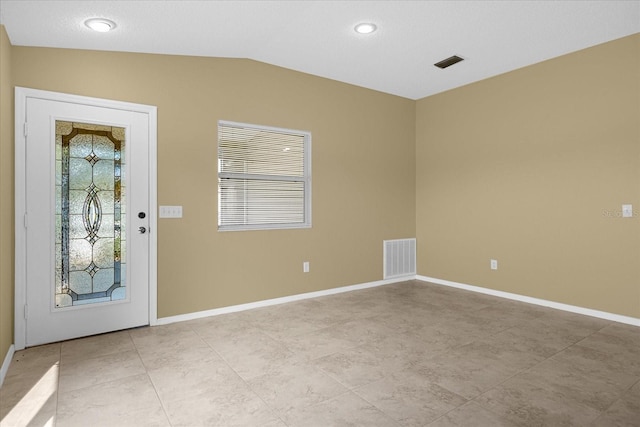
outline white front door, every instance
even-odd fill
[[[149,114],[131,110],[27,96],[25,100],[26,119],[25,132],[25,271],[25,345],[30,346],[149,324],[150,230],[151,211],[149,190],[150,164],[149,156],[150,126]]]

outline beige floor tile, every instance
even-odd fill
[[[571,332],[575,336],[584,338],[612,324],[612,322],[607,320],[559,310],[549,310],[545,315],[538,318],[538,320],[550,327],[561,328]]]
[[[134,350],[135,349],[128,330],[111,333],[98,335],[61,342],[61,358],[67,361],[90,358]]]
[[[472,401],[464,405],[449,412],[427,426],[432,427],[514,427],[518,425],[499,415],[494,413]]]
[[[267,404],[280,414],[295,408],[300,408],[313,405],[345,393],[349,390],[315,367],[304,364],[292,364],[263,375],[250,379],[247,383]]]
[[[445,311],[442,315],[440,321],[433,322],[428,325],[421,326],[421,330],[428,336],[432,336],[439,341],[446,337],[448,339],[450,347],[457,347],[491,335],[506,329],[502,326],[494,330],[472,320],[470,315],[463,315],[455,312]]]
[[[273,307],[257,310],[253,313],[247,313],[249,321],[256,327],[263,331],[271,337],[276,339],[303,334],[311,333],[324,328],[350,319],[352,315],[333,309],[330,305],[314,300],[303,300],[301,301],[278,305]]]
[[[452,349],[453,343],[457,341],[460,337],[453,336],[436,332],[432,329],[428,330],[417,328],[391,334],[373,343],[366,346],[383,359],[394,360],[394,366],[399,367],[399,370],[412,367],[446,353]]]
[[[529,304],[523,302],[505,299],[499,299],[488,296],[491,300],[489,304],[486,308],[481,309],[482,312],[500,318],[510,321],[531,321],[548,315],[550,311],[555,310],[550,308],[537,305]]]
[[[59,383],[59,391],[62,393],[104,383],[145,373],[145,368],[136,350],[132,350],[84,359],[76,357],[70,360],[63,358],[60,364]]]
[[[550,359],[519,375],[519,377],[541,387],[563,395],[580,403],[600,411],[607,409],[614,401],[620,397],[633,382],[628,382],[627,386],[622,386],[612,379],[600,376],[586,375],[579,370],[575,370],[563,363]]]
[[[192,342],[175,348],[171,346],[146,347],[138,350],[142,360],[147,370],[150,370],[165,367],[177,367],[188,366],[192,361],[206,360],[212,358],[219,358],[219,356],[207,343],[198,338]]]
[[[295,355],[282,344],[262,332],[252,331],[245,333],[240,333],[230,339],[224,340],[213,340],[205,339],[218,354],[245,380],[255,377],[287,365],[296,360]]]
[[[251,311],[240,312],[218,315],[186,322],[183,323],[187,325],[202,338],[211,341],[224,340],[231,339],[239,333],[245,333],[252,330],[259,331],[261,330],[250,321]],[[271,308],[265,308],[266,311]]]
[[[415,286],[418,294],[415,298],[417,301],[424,297],[424,301],[441,307],[448,310],[458,313],[465,313],[470,312],[488,307],[494,303],[496,299],[487,295],[476,293],[472,293],[462,290],[421,282]]]
[[[520,372],[521,368],[509,365],[495,355],[480,351],[469,351],[467,352],[459,352],[455,354],[447,353],[429,360],[422,361],[409,369],[429,381],[435,383],[467,399],[472,399],[496,386]]]
[[[534,320],[525,325],[520,325],[501,332],[491,337],[491,339],[509,345],[518,350],[534,354],[543,358],[548,358],[563,350],[581,339],[568,332],[548,327],[542,324],[538,320]]]
[[[57,407],[57,394],[55,393],[46,398],[41,398],[41,396],[32,396],[27,404],[13,407],[6,413],[0,410],[0,427],[30,427],[55,426]]]
[[[597,332],[599,333],[618,338],[621,341],[616,341],[611,344],[616,345],[622,344],[623,346],[629,345],[636,349],[640,346],[640,331],[638,326],[629,325],[615,322],[612,322],[607,326]]]
[[[368,317],[356,319],[335,325],[333,328],[339,336],[343,336],[351,343],[356,345],[371,344],[381,341],[390,336],[398,333],[402,333],[411,328],[404,322],[396,321],[393,316],[385,315],[377,315]]]
[[[31,394],[36,393],[41,396],[42,390],[46,390],[52,387],[52,393],[58,390],[59,363],[55,358],[43,363],[40,361],[29,371],[25,364],[20,365],[11,375],[7,375],[0,390],[0,419],[10,411],[20,402],[28,403],[27,400],[31,399]],[[19,370],[20,374],[14,372]],[[13,364],[11,368],[13,371]]]
[[[456,311],[454,316],[446,322],[447,326],[455,330],[460,330],[474,333],[476,337],[481,337],[490,336],[501,332],[518,325],[526,323],[525,319],[518,316],[510,316],[496,315],[496,312],[488,311],[491,307],[486,307],[481,309],[470,311]]]
[[[288,427],[282,420],[278,419],[264,424],[263,423],[262,427]]]
[[[239,386],[244,383],[234,370],[217,355],[213,355],[203,359],[190,361],[181,366],[171,365],[163,366],[148,370],[148,374],[159,396],[163,402],[184,399],[188,397],[220,389],[221,385],[230,386]]]
[[[281,343],[298,358],[309,361],[329,355],[357,346],[357,344],[350,340],[345,334],[344,329],[331,326],[311,333],[298,335],[287,337],[283,337],[278,340]]]
[[[6,378],[0,392],[0,426],[4,427],[15,426],[45,425],[51,419],[55,420],[58,391],[58,367],[57,362],[44,372],[38,371],[38,376],[31,375],[27,376],[14,375]]]
[[[622,397],[611,405],[603,414],[594,421],[593,425],[598,426],[636,427],[640,424],[640,397],[629,394]]]
[[[269,427],[360,426],[528,426],[546,425],[639,426],[640,413],[640,328],[604,320],[417,281],[400,283],[167,325],[140,328],[36,347],[16,352],[0,392],[0,427],[40,426],[55,422],[57,426],[265,426]]]
[[[505,367],[512,368],[516,371],[520,371],[528,369],[544,360],[544,357],[529,349],[516,346],[509,340],[504,340],[502,336],[495,335],[476,340],[468,344],[454,348],[445,356],[454,359],[481,361],[486,361],[487,365],[491,365],[495,362]]]
[[[637,382],[627,390],[627,394],[628,393],[639,400],[640,402],[640,380]]]
[[[518,425],[525,426],[584,426],[592,422],[600,415],[600,411],[574,397],[569,390],[548,385],[543,381],[537,381],[534,375],[520,375],[511,379],[479,396],[475,401],[487,409],[492,411]]]
[[[360,295],[357,290],[352,293],[355,295],[347,295],[351,293],[340,294],[314,299],[310,301],[317,302],[312,316],[325,322],[327,326],[351,320],[385,313],[385,304],[378,296],[374,295],[368,299],[366,296],[366,290]],[[341,300],[338,298],[343,295],[347,298]]]
[[[615,385],[621,389],[626,389],[640,379],[640,372],[638,372],[638,356],[640,353],[627,353],[617,354],[596,350],[576,344],[560,352],[544,362],[546,364],[556,364],[561,366],[565,370],[569,372],[602,380],[606,383]]]
[[[390,375],[378,381],[353,389],[355,393],[404,426],[424,426],[451,410],[466,403],[466,399],[435,384],[429,382],[411,372],[401,371]]]
[[[437,353],[446,350],[450,350],[472,342],[479,338],[476,332],[468,329],[456,328],[449,324],[445,323],[438,323],[424,327],[416,328],[410,331],[407,338],[414,342],[410,345],[420,344],[428,353]]]
[[[594,350],[602,354],[606,354],[606,360],[612,365],[618,365],[622,367],[624,371],[634,376],[640,377],[640,328],[634,327],[627,325],[613,324],[593,334],[578,342],[577,346]],[[584,357],[588,357],[585,353]]]
[[[139,375],[64,393],[59,393],[56,427],[86,426],[125,427],[169,426],[170,425],[153,386],[146,374]]]
[[[322,370],[337,381],[349,388],[354,388],[375,381],[379,380],[392,373],[404,369],[405,367],[403,360],[389,357],[377,351],[376,347],[366,344],[314,360],[312,364]]]
[[[147,349],[154,351],[164,348],[168,351],[190,346],[202,339],[193,331],[191,327],[182,323],[175,324],[141,328],[136,329],[131,332],[131,337],[136,349],[142,353]]]
[[[311,427],[344,426],[393,427],[398,425],[395,421],[373,406],[351,392],[348,392],[330,400],[316,405],[293,409],[283,416],[283,419],[289,427]]]
[[[38,379],[53,366],[59,363],[61,355],[60,356],[61,343],[55,343],[28,348],[15,352],[9,370],[6,375],[5,379],[5,383],[14,376],[22,379],[31,378]]]
[[[231,385],[227,384],[219,384],[219,386],[182,399],[165,401],[164,404],[172,426],[177,427],[205,427],[218,426],[233,427],[258,426],[278,421],[279,419],[274,413],[249,387],[244,384]]]

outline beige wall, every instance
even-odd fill
[[[640,59],[640,35],[635,35],[531,66],[474,84],[417,101],[416,200],[419,274],[640,318]],[[634,204],[634,218],[618,218],[622,204]],[[496,272],[489,269],[490,258],[500,261]]]
[[[13,278],[14,252],[13,229],[14,206],[13,199],[14,192],[13,163],[14,153],[13,130],[13,88],[11,84],[11,58],[12,49],[4,27],[0,25],[0,365],[13,342],[13,313],[14,291]]]
[[[416,102],[248,60],[200,58],[17,47],[11,48],[3,28],[0,32],[0,162],[1,207],[0,355],[4,355],[13,339],[13,85],[156,105],[159,109],[158,204],[184,205],[183,220],[159,219],[159,316],[163,317],[381,279],[382,239],[418,236],[419,274],[626,315],[640,318],[640,218],[617,219],[621,203],[631,203],[640,212],[640,141],[639,34],[548,61]],[[313,133],[313,229],[303,230],[217,233],[216,228],[216,122],[220,119],[307,130]],[[489,271],[489,258],[499,259],[499,271]],[[301,262],[311,261],[311,273],[302,274]]]
[[[382,279],[382,240],[415,236],[415,101],[401,98],[248,60],[187,57],[19,47],[15,46],[12,53],[14,84],[18,86],[121,100],[158,106],[158,200],[160,205],[183,205],[184,219],[159,219],[158,313],[162,317],[181,314]],[[217,233],[216,141],[217,123],[219,119],[312,131],[313,229]],[[302,261],[310,261],[310,273],[302,274]]]

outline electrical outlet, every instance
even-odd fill
[[[310,263],[308,261],[304,261],[306,262],[303,262],[303,271],[304,273],[308,273],[310,270]]]
[[[498,262],[497,260],[491,259],[490,264],[491,270],[497,270],[498,268]]]
[[[631,204],[623,204],[622,207],[622,217],[625,218],[633,217],[633,209]]]

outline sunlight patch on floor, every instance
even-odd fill
[[[38,414],[50,399],[54,397],[58,387],[58,379],[59,363],[54,364],[11,410],[0,422],[4,426],[27,426]],[[43,426],[52,426],[55,424],[53,415]]]

